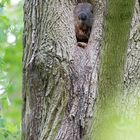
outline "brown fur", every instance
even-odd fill
[[[79,3],[75,8],[74,10],[74,14],[75,30],[76,36],[78,44],[81,47],[86,47],[88,42],[88,41],[91,31],[93,20],[93,8],[91,4],[90,3],[86,3],[87,2],[83,3]]]

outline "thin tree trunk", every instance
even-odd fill
[[[84,49],[76,46],[76,39],[74,30],[73,9],[77,1],[72,0],[65,2],[62,0],[57,1],[51,0],[46,1],[42,0],[25,0],[24,11],[24,19],[25,23],[24,30],[24,45],[23,68],[23,104],[22,127],[22,139],[25,140],[80,140],[87,132],[86,130],[90,127],[89,122],[92,117],[94,104],[95,104],[98,80],[97,79],[98,75],[99,57],[100,49],[102,38],[103,22],[104,4],[102,0],[95,2],[94,19],[93,27],[88,47]]]
[[[95,140],[112,140],[125,139],[126,134],[122,135],[120,133],[122,125],[122,118],[121,114],[123,109],[122,108],[126,105],[122,104],[122,99],[124,99],[124,103],[126,101],[123,97],[124,93],[124,72],[125,58],[127,50],[130,28],[130,24],[132,19],[132,15],[134,10],[134,2],[133,0],[129,0],[125,1],[119,0],[113,1],[115,0],[108,0],[107,7],[107,15],[105,18],[105,33],[102,52],[101,53],[101,63],[100,67],[99,84],[99,92],[95,107],[94,115],[92,125],[93,123],[92,132],[92,139]]]
[[[135,5],[134,13],[131,25],[131,29],[129,43],[127,53],[126,63],[125,70],[125,89],[129,90],[133,90],[137,87],[139,87],[140,83],[140,8],[138,0],[136,0]]]
[[[126,62],[125,68],[124,83],[124,89],[125,93],[123,97],[122,103],[124,106],[123,115],[126,115],[124,116],[130,119],[135,118],[136,118],[140,112],[139,107],[139,103],[140,85],[140,5],[138,0],[136,0],[135,3],[135,5],[133,17],[131,25],[131,29],[130,34],[129,43],[127,51]]]

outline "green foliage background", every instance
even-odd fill
[[[0,0],[0,140],[20,140],[21,128],[21,91],[22,75],[21,71],[22,71],[22,40],[23,20],[23,13],[22,9],[23,5],[23,1],[19,1],[18,4],[14,5],[12,3],[10,0]],[[16,40],[12,42],[8,42],[8,34],[9,34],[14,36]]]

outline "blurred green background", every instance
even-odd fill
[[[21,0],[0,0],[0,140],[20,140],[21,130],[21,97],[22,71],[22,41],[23,19],[23,1]]]

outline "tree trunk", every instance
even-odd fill
[[[24,45],[23,68],[23,104],[22,127],[22,139],[25,140],[80,140],[86,134],[89,127],[89,123],[92,117],[94,104],[95,104],[97,87],[98,82],[97,79],[98,75],[99,57],[100,48],[102,39],[103,21],[104,8],[105,4],[101,0],[94,3],[94,21],[91,36],[89,42],[88,47],[84,49],[77,46],[74,29],[73,12],[74,7],[77,2],[76,0],[72,0],[65,2],[62,0],[57,1],[51,0],[46,1],[42,0],[25,0],[24,11],[24,19],[25,23],[24,28]]]
[[[127,98],[124,98],[124,66],[126,62],[126,56],[129,37],[130,28],[130,24],[132,19],[132,15],[134,10],[134,1],[132,0],[123,1],[119,0],[115,1],[111,0],[109,0],[107,4],[107,15],[105,18],[105,34],[104,39],[103,48],[101,52],[101,59],[99,79],[99,87],[98,91],[99,91],[98,97],[96,102],[95,107],[94,115],[92,125],[93,123],[92,132],[92,139],[95,140],[118,140],[118,139],[122,140],[129,139],[128,134],[125,130],[124,128],[127,128],[128,122],[122,117],[124,117],[122,112],[126,109],[126,105],[130,103],[127,102],[126,104]],[[129,113],[132,115],[130,111]]]
[[[126,62],[125,67],[124,84],[124,89],[125,93],[123,97],[123,101],[122,104],[124,104],[124,108],[123,113],[127,118],[132,119],[136,118],[140,112],[139,107],[139,103],[140,85],[140,4],[138,0],[136,0],[135,5],[133,17],[131,24],[131,29],[130,34],[129,43],[127,51]]]
[[[124,78],[125,84],[125,89],[129,90],[133,90],[137,87],[139,87],[140,83],[139,84],[140,80],[140,60],[139,62],[140,58],[140,7],[138,1],[139,0],[136,0],[135,5],[134,13],[131,25],[131,29],[129,43],[127,51],[126,65],[125,68],[125,80]]]
[[[24,11],[24,19],[25,23],[24,28],[24,39],[23,74],[23,103],[22,126],[22,140],[79,140],[83,139],[104,140],[111,138],[111,136],[104,137],[104,133],[108,134],[115,129],[107,126],[111,121],[120,117],[121,107],[125,110],[127,105],[122,101],[129,101],[130,98],[125,99],[131,92],[134,87],[139,84],[139,33],[139,12],[138,1],[136,2],[134,16],[132,22],[132,27],[128,50],[127,50],[131,18],[133,10],[133,0],[121,1],[123,0],[108,0],[106,5],[106,0],[73,0],[65,1],[61,0],[57,1],[51,0],[43,1],[45,0],[25,0]],[[94,6],[94,20],[92,30],[89,41],[88,46],[84,49],[77,46],[74,28],[73,9],[78,2],[86,2],[84,1],[91,2]],[[123,92],[124,82],[125,80],[125,95]],[[125,60],[126,53],[127,51],[127,57]],[[115,140],[114,136],[111,140]],[[124,72],[124,65],[126,66]]]

